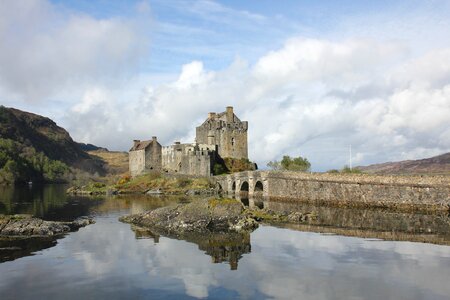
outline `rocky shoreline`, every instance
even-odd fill
[[[71,222],[47,221],[27,215],[0,215],[0,237],[48,237],[60,235],[77,230],[82,227],[95,223],[93,219],[89,217],[80,217]]]
[[[121,217],[120,221],[147,228],[151,228],[167,234],[172,233],[194,232],[198,233],[219,232],[236,231],[234,232],[245,231],[252,231],[258,227],[258,223],[253,219],[247,217],[244,213],[244,208],[241,202],[234,199],[225,199],[221,200],[213,199],[197,200],[187,204],[181,204],[164,207],[138,214]]]
[[[143,194],[151,196],[177,195],[196,196],[211,196],[216,193],[215,189],[190,189],[179,191],[166,191],[162,189],[145,189],[137,191],[124,191],[117,189],[110,189],[92,190],[88,189],[84,186],[74,186],[67,189],[66,193],[70,195],[83,196],[99,196],[104,195],[111,196],[115,195],[132,194]]]
[[[247,208],[238,200],[234,199],[218,199],[213,198],[209,199],[196,200],[190,203],[164,207],[138,214],[121,217],[120,221],[151,230],[160,234],[172,236],[182,236],[188,233],[206,233],[229,232],[250,232],[257,228],[260,222],[275,223],[303,223],[315,220],[316,216],[314,213],[302,213],[298,212],[281,214],[267,209]]]

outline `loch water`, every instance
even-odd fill
[[[89,198],[68,196],[64,185],[0,187],[0,214],[31,214],[47,220],[70,220],[83,215],[94,216],[96,223],[56,239],[44,239],[0,240],[0,299],[181,299],[200,298],[223,299],[450,299],[450,219],[448,213],[435,214],[403,213],[379,210],[364,210],[326,207],[271,201],[244,200],[245,204],[263,206],[276,211],[315,212],[317,219],[306,224],[294,224],[282,226],[261,226],[250,234],[200,236],[187,241],[154,235],[151,231],[136,228],[118,221],[120,216],[181,202],[194,201],[186,197],[169,197],[123,196]]]

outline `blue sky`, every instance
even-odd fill
[[[0,104],[15,107],[50,117],[69,131],[74,139],[107,147],[114,150],[128,150],[132,138],[147,139],[156,134],[166,145],[176,140],[193,141],[195,126],[201,123],[209,111],[222,111],[228,105],[233,105],[238,116],[250,122],[249,141],[249,155],[261,166],[285,154],[307,156],[316,171],[342,167],[349,162],[348,147],[352,144],[354,164],[363,164],[426,157],[450,151],[450,1],[213,1],[205,0],[179,1],[160,0],[154,1],[71,1],[26,0],[0,2]]]

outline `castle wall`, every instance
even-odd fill
[[[227,112],[219,114],[210,113],[207,120],[200,126],[196,127],[196,142],[204,144],[214,144],[218,146],[218,154],[223,158],[229,157],[232,158],[248,158],[248,142],[247,138],[248,122],[239,120],[233,112],[232,107],[227,107]]]
[[[226,157],[237,158],[248,158],[247,137],[247,122],[243,122],[245,126],[237,126],[228,128],[228,127],[224,130],[219,130],[215,133],[219,136],[219,155],[224,158]]]
[[[162,168],[162,151],[161,153],[162,146],[158,143],[151,143],[146,150],[145,155],[145,170],[148,171],[154,170],[159,172]]]
[[[193,144],[174,144],[174,145],[162,147],[162,170],[169,172],[174,172],[182,174],[186,174],[200,176],[211,176],[211,171],[215,161],[215,152],[216,146],[214,145],[201,144],[197,145]]]
[[[143,174],[145,170],[145,160],[146,162],[145,155],[145,151],[143,148],[142,150],[138,150],[132,151],[129,152],[129,168],[131,176],[135,176]]]

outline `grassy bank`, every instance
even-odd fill
[[[133,193],[145,193],[149,191],[157,191],[163,194],[185,194],[189,192],[198,193],[211,190],[213,186],[208,178],[173,175],[154,172],[132,178],[129,176],[122,176],[115,184],[110,184],[99,182],[92,182],[83,186],[73,187],[68,190],[69,193],[82,194],[97,194],[118,193],[122,194]]]

